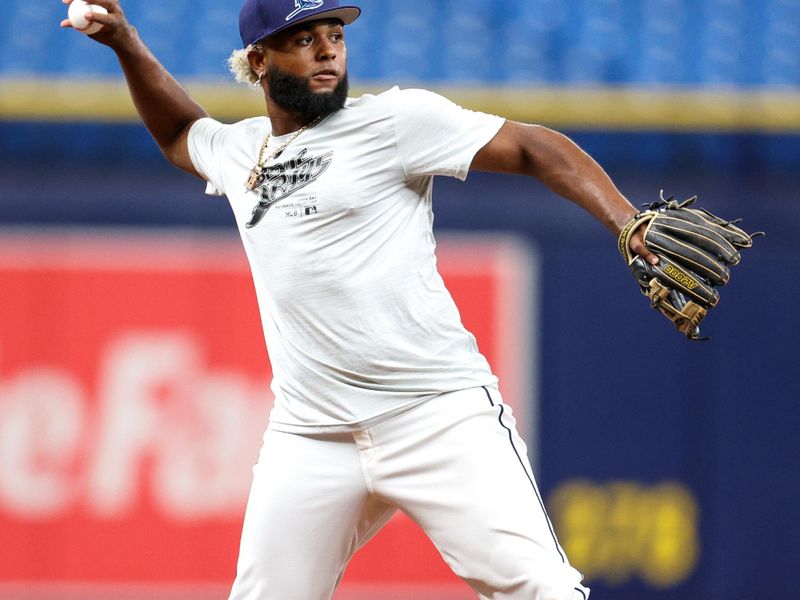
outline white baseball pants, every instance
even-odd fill
[[[453,571],[475,590],[480,598],[496,600],[586,600],[590,591],[581,584],[581,574],[571,567],[552,530],[527,457],[526,446],[516,432],[515,419],[495,388],[477,388],[445,394],[357,433],[304,436],[268,430],[257,466],[246,511],[236,577],[229,600],[330,600],[350,558],[400,509],[421,526]]]

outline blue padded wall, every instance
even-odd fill
[[[347,30],[351,71],[357,79],[459,83],[680,85],[736,87],[800,85],[800,0],[505,0],[360,0],[364,16]],[[225,77],[225,59],[240,43],[238,36],[238,2],[220,4],[209,0],[174,0],[154,6],[144,0],[126,0],[122,6],[160,60],[175,74],[217,80]],[[61,3],[6,0],[11,14],[0,26],[0,77],[40,74],[118,76],[115,57],[76,35],[68,35],[57,27],[64,11]]]

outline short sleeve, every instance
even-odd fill
[[[400,160],[407,176],[422,175],[446,175],[465,180],[475,154],[496,135],[506,119],[484,113],[468,110],[435,93],[423,90],[411,89],[398,91],[395,95],[394,113],[397,144]]]
[[[227,126],[211,118],[201,118],[193,124],[189,131],[188,146],[190,157],[195,168],[208,182],[206,193],[210,195],[224,195],[224,187],[222,183],[221,164],[221,151],[224,131]]]

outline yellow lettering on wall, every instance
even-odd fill
[[[573,479],[559,486],[551,496],[548,505],[559,539],[573,565],[584,574],[587,580],[602,580],[613,586],[623,585],[635,577],[654,587],[663,588],[676,586],[687,580],[695,569],[699,556],[699,509],[692,492],[681,483],[667,482],[649,487],[633,482],[611,482],[604,485]]]

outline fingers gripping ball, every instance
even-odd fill
[[[649,205],[648,209],[634,217],[625,227],[619,237],[619,248],[641,290],[650,300],[651,306],[672,321],[678,330],[692,340],[701,340],[699,326],[709,310],[718,304],[719,294],[716,288],[725,285],[730,277],[730,267],[740,263],[740,249],[751,248],[753,237],[764,233],[748,234],[735,225],[739,221],[726,221],[702,209],[690,208],[696,200],[696,196],[680,203],[671,198],[664,200],[663,195],[660,201]],[[647,248],[659,257],[658,265],[651,265],[631,251],[630,243],[633,233],[643,227],[643,241]]]
[[[103,28],[102,24],[90,21],[86,19],[86,14],[90,12],[98,14],[107,14],[107,9],[101,6],[87,3],[83,0],[74,0],[69,4],[68,17],[73,28],[87,35],[91,35],[97,33]]]

